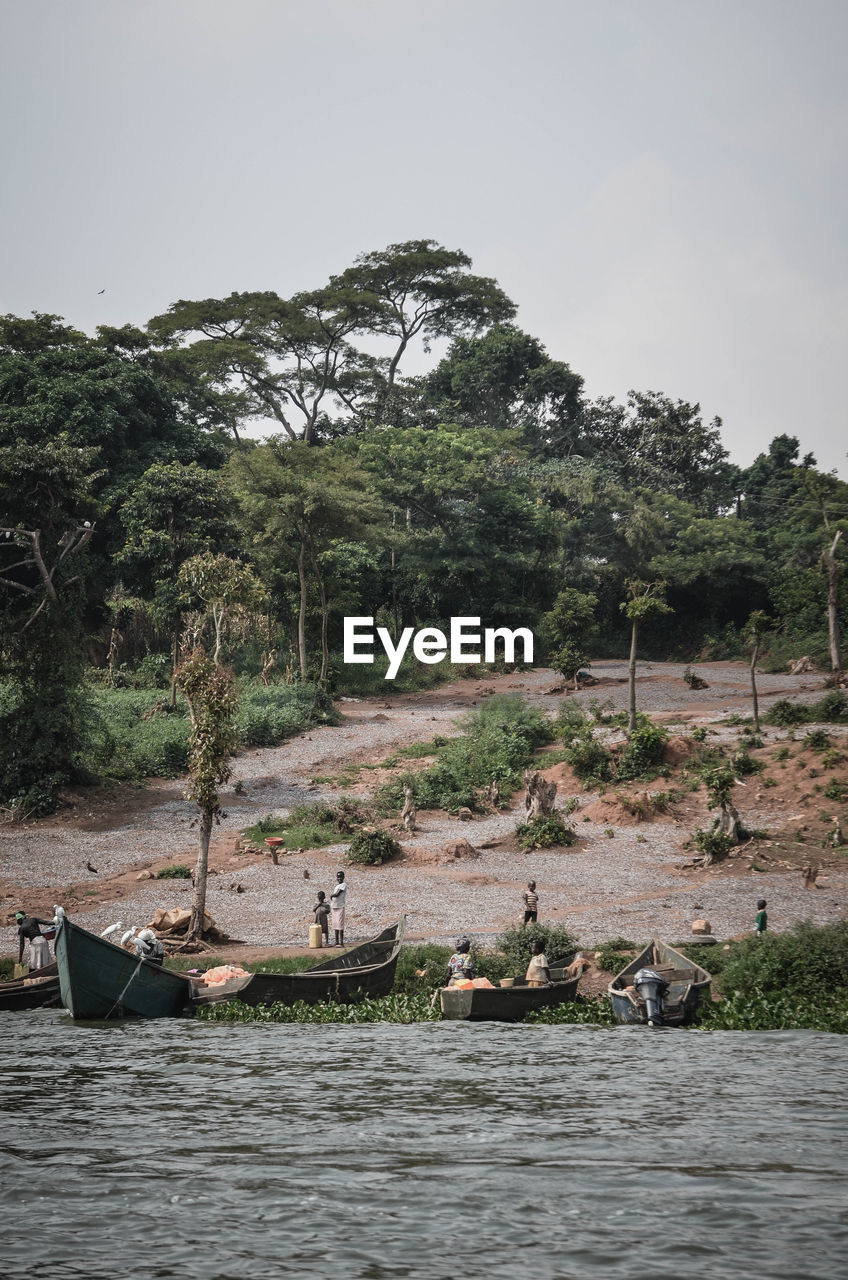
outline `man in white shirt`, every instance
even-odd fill
[[[330,907],[331,925],[335,934],[335,946],[344,946],[346,884],[344,871],[337,871],[337,882],[330,893]]]

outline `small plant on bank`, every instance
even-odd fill
[[[694,833],[693,839],[696,846],[709,862],[718,861],[726,857],[729,851],[737,843],[729,836],[715,829],[704,830],[700,829]]]
[[[184,864],[173,864],[160,869],[156,874],[156,879],[191,879],[192,873],[190,867]]]
[[[369,865],[379,865],[401,855],[401,846],[382,828],[372,828],[358,831],[352,839],[347,856],[347,862]]]
[[[608,781],[612,778],[611,754],[605,746],[590,734],[580,738],[566,749],[566,760],[580,781],[586,781],[594,779]]]
[[[535,922],[508,930],[499,936],[496,942],[497,950],[504,957],[505,972],[503,976],[524,974],[528,966],[533,942],[537,940],[542,942],[549,962],[570,957],[576,950],[578,943],[577,937],[567,928]]]
[[[662,726],[649,721],[640,724],[631,734],[616,762],[615,775],[619,781],[643,778],[659,769],[663,762],[668,736],[667,730]]]
[[[844,803],[848,802],[848,782],[831,779],[824,787],[821,794],[826,798],[840,803]]]
[[[705,742],[707,737],[707,729],[702,726],[697,726],[691,730],[691,736],[694,741],[700,743]]]
[[[549,815],[542,815],[516,825],[516,836],[519,846],[526,851],[542,848],[569,847],[576,842],[576,834],[573,827],[564,821],[559,810]]]
[[[802,741],[802,749],[824,752],[830,748],[831,744],[831,740],[827,732],[821,729],[816,729],[805,735]]]

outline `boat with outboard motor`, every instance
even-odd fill
[[[620,1024],[632,1023],[653,1026],[679,1026],[691,1021],[701,1001],[708,999],[712,978],[706,970],[659,939],[655,939],[612,979],[608,989],[614,1017]]]

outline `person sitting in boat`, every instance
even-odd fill
[[[474,962],[470,954],[471,944],[467,938],[463,938],[457,941],[455,953],[450,957],[448,963],[447,986],[454,986],[459,979],[473,979],[475,974]]]
[[[152,929],[144,928],[133,937],[132,942],[136,956],[146,959],[161,966],[164,961],[164,948],[162,943],[156,936]]]
[[[531,945],[531,957],[526,974],[526,981],[528,986],[539,987],[547,986],[552,984],[551,974],[547,958],[544,949],[544,943],[539,939],[534,939]]]
[[[31,970],[42,968],[50,963],[50,954],[48,942],[41,932],[41,925],[52,926],[54,922],[32,916],[27,917],[23,911],[17,911],[14,916],[18,927],[19,943],[19,964],[22,962],[25,942],[29,944],[29,966]]]

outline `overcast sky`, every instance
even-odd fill
[[[623,398],[630,387],[700,402],[705,417],[721,416],[733,460],[746,465],[779,433],[795,434],[823,467],[848,475],[844,382],[848,284],[845,203],[848,130],[848,6],[841,0],[267,0],[0,0],[0,107],[2,159],[0,310],[53,312],[90,333],[98,323],[142,323],[177,299],[222,296],[233,290],[316,288],[360,253],[412,238],[431,238],[472,255],[475,272],[494,276],[519,306],[518,323],[585,377],[589,394]]]

